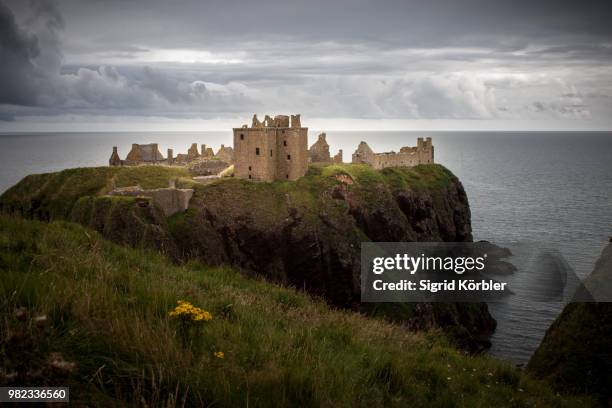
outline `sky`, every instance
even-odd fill
[[[519,0],[262,0],[70,0],[44,1],[0,0],[0,132],[26,131],[187,130],[225,130],[247,123],[252,115],[301,113],[304,126],[331,130],[612,130],[612,1]]]

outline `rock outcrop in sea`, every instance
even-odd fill
[[[612,242],[603,251],[593,271],[583,286],[578,289],[574,300],[580,301],[569,303],[547,331],[543,340],[529,362],[527,369],[536,376],[549,380],[558,391],[593,394],[598,395],[603,406],[611,406],[612,402],[612,318]]]

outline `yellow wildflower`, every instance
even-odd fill
[[[224,352],[222,351],[216,351],[218,352],[214,352],[214,356],[217,358],[222,359],[224,358]]]
[[[194,306],[190,303],[182,300],[179,300],[176,307],[168,313],[170,317],[177,317],[186,320],[190,320],[198,322],[205,321],[209,321],[213,319],[211,313],[200,308]]]

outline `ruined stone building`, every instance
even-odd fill
[[[332,162],[335,163],[343,163],[343,150],[341,149],[339,149],[338,153],[332,158]]]
[[[234,151],[232,147],[225,147],[222,143],[220,147],[214,157],[220,160],[226,162],[230,164],[234,164]]]
[[[309,154],[310,162],[315,163],[327,163],[331,162],[330,151],[329,145],[326,140],[326,133],[320,133],[317,140],[309,149]]]
[[[312,163],[342,163],[342,150],[340,149],[338,153],[332,158],[330,155],[330,150],[329,145],[326,140],[326,133],[320,133],[317,140],[309,149],[309,161]]]
[[[207,145],[202,145],[202,155],[198,150],[197,143],[192,143],[186,153],[180,153],[175,156],[174,157],[172,149],[168,149],[168,159],[166,164],[173,165],[185,165],[204,156],[205,146]]]
[[[215,156],[213,149],[211,147],[207,147],[207,145],[206,144],[202,144],[201,147],[201,153],[202,157],[210,159],[214,158]]]
[[[308,165],[308,153],[307,128],[301,126],[300,114],[288,116],[279,115],[272,118],[266,115],[262,123],[254,114],[251,126],[245,125],[240,128],[233,128],[234,142],[234,158],[235,162],[234,175],[241,178],[264,181],[281,180],[294,180],[305,175]]]
[[[115,145],[108,163],[111,166],[153,164],[160,164],[186,166],[195,162],[201,162],[209,160],[216,160],[229,165],[233,164],[233,148],[222,145],[216,156],[212,148],[206,146],[206,144],[201,144],[201,151],[198,151],[198,147],[197,143],[192,143],[186,153],[180,153],[175,156],[173,149],[167,149],[167,158],[163,157],[156,143],[150,144],[133,144],[132,147],[125,160],[121,160]]]
[[[118,151],[117,146],[113,146],[113,150],[111,156],[109,160],[109,166],[121,166],[123,163],[118,154]]]
[[[371,165],[375,169],[382,169],[387,167],[402,166],[415,166],[421,164],[425,164],[434,163],[434,148],[431,137],[427,137],[426,139],[420,138],[417,139],[417,146],[411,147],[402,147],[399,153],[393,152],[375,153],[366,142],[361,142],[352,156],[352,163],[363,163]]]
[[[120,160],[117,152],[117,148],[113,146],[113,153],[109,161],[109,165],[126,165],[149,164],[156,164],[164,162],[166,159],[164,158],[159,150],[157,143],[152,143],[150,144],[132,144],[132,147],[125,160]]]

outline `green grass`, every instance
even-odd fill
[[[22,181],[5,192],[0,199],[0,205],[11,212],[22,213],[28,217],[49,220],[68,220],[78,200],[87,196],[99,196],[107,193],[113,186],[122,187],[138,185],[146,189],[167,187],[171,179],[178,180],[177,187],[194,188],[196,200],[206,196],[207,192],[216,189],[225,189],[231,200],[238,202],[248,201],[271,214],[288,204],[295,207],[312,208],[322,205],[326,198],[324,192],[340,182],[334,176],[340,174],[349,175],[355,183],[348,187],[360,196],[362,203],[370,203],[375,206],[389,200],[393,191],[426,189],[441,190],[455,179],[451,172],[439,165],[423,165],[410,168],[392,168],[376,171],[367,165],[347,164],[335,164],[325,166],[315,165],[311,166],[307,175],[295,181],[279,181],[264,183],[226,178],[204,185],[192,181],[186,169],[174,166],[150,166],[79,168],[66,170],[60,172],[27,176]],[[336,202],[328,211],[345,210],[347,205],[343,202]]]
[[[133,167],[113,167],[79,168],[65,170],[60,172],[43,174],[29,175],[4,193],[0,200],[3,207],[8,208],[20,209],[24,214],[35,218],[48,219],[68,219],[73,207],[79,198],[104,194],[111,190],[112,186],[121,187],[139,185],[146,189],[168,187],[170,180],[189,176],[188,172],[182,168],[165,166],[137,166]]]
[[[122,247],[102,239],[99,234],[75,224],[60,222],[45,223],[0,217],[0,382],[15,370],[41,372],[39,382],[70,386],[71,401],[96,406],[130,405],[283,406],[400,406],[467,407],[590,406],[590,399],[555,396],[547,385],[502,362],[480,357],[467,357],[445,344],[437,333],[414,334],[392,324],[333,309],[301,293],[258,280],[249,279],[228,268],[210,268],[194,262],[177,267],[155,252]],[[213,319],[192,336],[190,346],[181,343],[176,324],[167,315],[180,298],[213,313]],[[67,379],[44,375],[48,354],[59,351],[65,360],[77,363],[77,369]],[[47,328],[37,328],[30,318],[42,315],[48,316]],[[13,313],[17,307],[26,307],[29,317],[19,321]],[[225,359],[214,358],[214,351],[224,351]]]
[[[265,224],[274,224],[279,222],[278,216],[285,216],[288,207],[296,208],[312,221],[324,213],[330,217],[339,219],[345,216],[348,204],[344,200],[330,200],[329,191],[341,182],[334,176],[339,175],[348,175],[354,183],[347,186],[348,191],[354,192],[353,199],[364,207],[371,207],[372,211],[379,209],[397,211],[393,194],[398,191],[415,190],[441,191],[456,179],[449,170],[439,165],[423,165],[410,168],[388,168],[381,171],[374,170],[369,165],[351,164],[334,164],[332,165],[311,165],[306,176],[294,181],[255,182],[238,179],[222,179],[204,186],[196,187],[195,202],[208,203],[209,197],[223,197],[229,212],[234,204],[241,206],[247,202],[249,211],[257,212],[259,216],[258,222]]]
[[[364,164],[333,164],[331,165],[311,165],[308,175],[328,177],[338,174],[347,174],[360,185],[365,186],[371,186],[375,184],[380,184],[395,189],[413,189],[417,190],[424,189],[435,189],[447,186],[454,178],[453,174],[443,166],[434,164],[430,165],[421,165],[413,167],[392,167],[381,170],[374,170],[371,166]]]
[[[121,187],[139,185],[144,189],[164,188],[169,186],[169,179],[187,178],[191,177],[186,168],[174,166],[144,165],[146,166],[124,167],[118,168],[115,178],[116,186]]]

